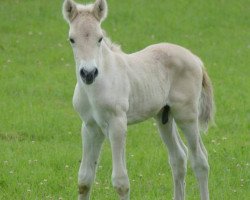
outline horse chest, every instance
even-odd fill
[[[90,94],[81,89],[77,83],[75,90],[73,98],[73,105],[75,110],[77,111],[81,118],[85,123],[92,122],[94,121],[96,123],[102,128],[103,127],[105,128],[108,121],[113,112],[115,112],[115,106],[114,99],[113,99],[101,94],[91,93]]]

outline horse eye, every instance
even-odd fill
[[[69,40],[73,45],[75,42],[75,40],[71,38]]]
[[[103,39],[103,37],[101,37],[98,41],[98,43],[101,43]]]

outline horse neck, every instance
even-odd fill
[[[114,66],[111,64],[114,58],[115,58],[115,54],[118,54],[112,50],[108,44],[104,41],[102,45],[102,50],[101,63],[104,68],[111,68]]]

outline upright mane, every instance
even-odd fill
[[[122,53],[122,50],[119,44],[113,43],[112,41],[107,35],[106,31],[102,29],[104,37],[104,41],[107,45],[113,52]]]

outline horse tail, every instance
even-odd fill
[[[203,73],[202,84],[202,88],[200,100],[199,111],[199,122],[201,127],[204,132],[206,132],[210,123],[213,124],[214,124],[214,117],[215,109],[214,100],[213,89],[211,81],[204,67],[202,69]]]

